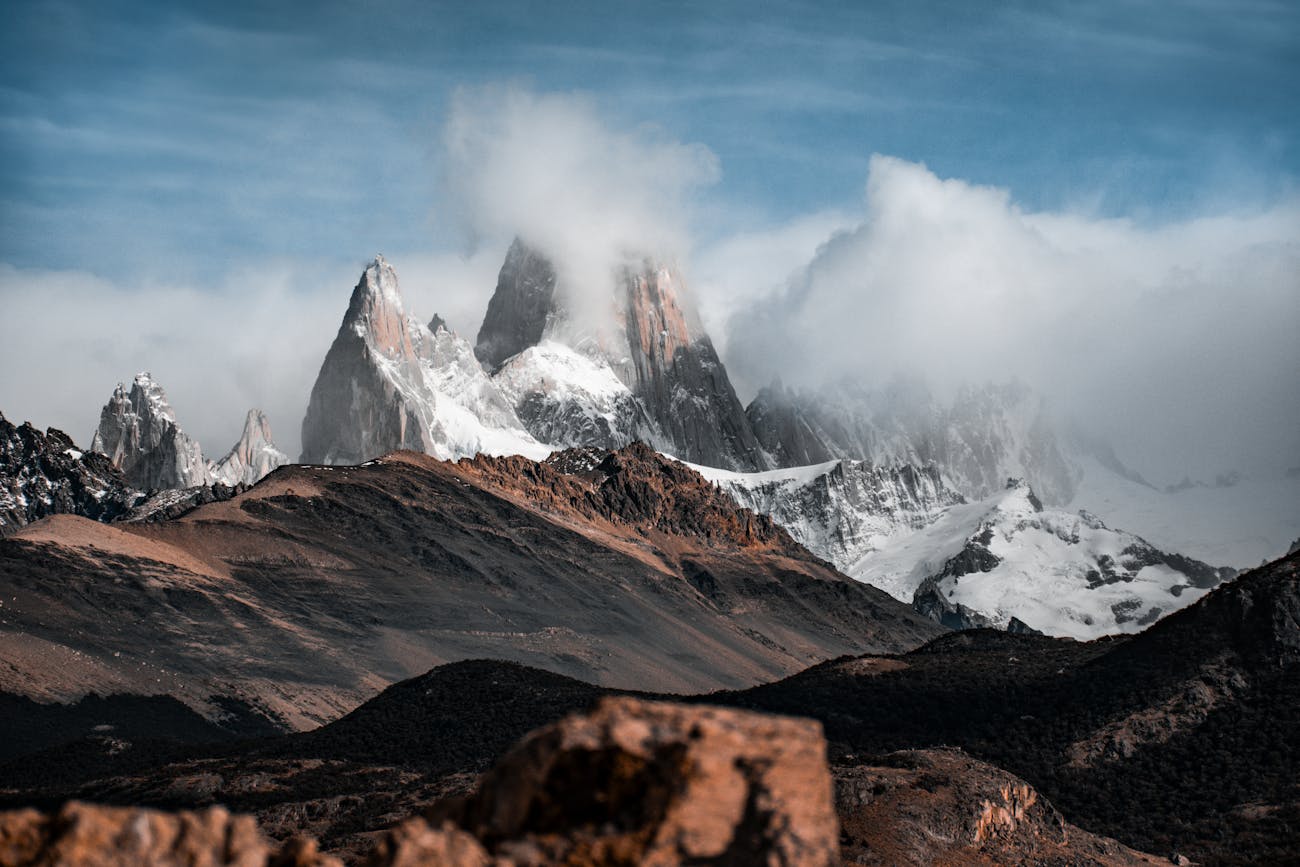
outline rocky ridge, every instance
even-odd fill
[[[16,427],[0,414],[0,536],[10,535],[27,524],[52,514],[74,514],[97,520],[109,521],[125,515],[139,499],[119,470],[104,455],[79,449],[65,433],[51,427],[43,433],[28,422]]]
[[[537,665],[604,684],[686,691],[752,684],[837,654],[913,647],[943,630],[883,593],[845,577],[801,547],[769,519],[745,511],[688,468],[639,445],[615,453],[563,452],[548,462],[486,456],[449,463],[407,451],[356,467],[289,465],[227,501],[201,505],[172,520],[103,525],[68,517],[27,528],[0,546],[0,580],[14,665],[0,674],[0,690],[71,700],[97,682],[123,694],[165,687],[207,716],[220,712],[213,696],[235,696],[290,727],[305,728],[339,714],[376,689],[445,661],[489,655]],[[53,678],[44,663],[54,653],[67,659]]]

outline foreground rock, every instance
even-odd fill
[[[428,817],[400,825],[382,843],[371,864],[434,862],[397,859],[417,852],[458,853],[456,864],[490,863],[490,856],[521,864],[689,864],[704,863],[826,865],[838,862],[837,824],[831,802],[832,787],[820,723],[726,709],[608,697],[587,715],[574,715],[530,735],[491,771],[471,798],[434,807]]]
[[[251,816],[233,816],[221,807],[173,813],[143,809],[100,806],[71,802],[52,815],[29,810],[0,813],[0,864],[22,867],[41,865],[65,865],[69,867],[166,867],[173,865],[189,867],[260,867],[272,863],[289,867],[342,867],[339,860],[317,854],[313,843],[293,840],[274,853]]]
[[[773,864],[813,867],[838,863],[837,823],[832,805],[832,785],[820,723],[727,709],[610,698],[585,715],[575,715],[530,734],[487,775],[471,797],[434,806],[427,817],[408,820],[384,835],[366,862],[376,867],[574,864],[592,865]],[[314,842],[298,838],[273,853],[251,816],[232,816],[222,808],[177,813],[73,804],[50,816],[29,809],[0,814],[0,863],[18,865],[209,865],[331,867],[341,862],[318,854]]]

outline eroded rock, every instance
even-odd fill
[[[837,823],[832,806],[832,788],[820,723],[719,708],[644,701],[622,697],[603,699],[590,714],[572,716],[529,735],[486,776],[474,796],[434,807],[425,821],[407,823],[392,832],[378,854],[391,858],[409,851],[466,851],[464,864],[733,864],[828,865],[838,863]],[[496,861],[486,862],[454,829],[471,834]],[[375,864],[420,862],[375,860]]]

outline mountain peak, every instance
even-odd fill
[[[702,326],[677,269],[654,256],[631,259],[608,275],[609,283],[580,305],[560,283],[563,278],[546,255],[517,238],[507,253],[475,347],[475,355],[494,376],[512,359],[528,360],[526,352],[545,343],[565,346],[591,363],[566,365],[595,375],[564,381],[532,374],[527,365],[516,363],[508,378],[529,385],[513,392],[516,413],[534,435],[556,445],[597,445],[619,447],[639,439],[696,463],[738,470],[766,468],[770,462],[756,440],[723,365]],[[614,411],[573,396],[590,390],[590,381],[616,378],[626,390]],[[599,432],[601,442],[592,442],[591,433]]]
[[[181,430],[163,389],[147,371],[135,376],[129,393],[120,382],[102,411],[100,422],[93,438],[92,449],[107,456],[132,486],[140,490],[158,490],[172,488],[186,488],[208,484],[210,480],[209,471],[198,444]]]
[[[288,456],[275,447],[268,419],[260,409],[253,408],[248,411],[241,437],[222,460],[212,465],[211,472],[213,480],[232,486],[240,484],[254,484],[274,469],[290,462]]]
[[[365,269],[352,294],[342,328],[349,329],[367,341],[374,349],[391,358],[410,357],[413,353],[405,319],[404,303],[395,269],[379,255]]]

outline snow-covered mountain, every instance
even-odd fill
[[[701,462],[742,469],[767,466],[723,367],[687,300],[676,270],[647,261],[611,275],[610,310],[569,311],[553,267],[546,258],[517,240],[510,248],[474,348],[436,319],[428,328],[406,314],[395,270],[380,257],[366,268],[314,386],[303,428],[303,462],[359,463],[403,447],[444,458],[513,453],[537,457],[567,446],[617,448],[638,440]]]
[[[249,409],[241,437],[224,457],[210,466],[210,473],[212,480],[232,487],[241,484],[252,485],[276,468],[289,463],[289,457],[274,446],[268,419],[260,409]]]
[[[142,491],[185,488],[206,485],[212,481],[208,463],[203,457],[200,445],[181,430],[163,389],[146,371],[136,376],[129,390],[120,382],[101,412],[100,423],[93,436],[91,450],[107,456],[122,473],[131,486]]]
[[[921,529],[936,521],[949,507],[964,503],[964,498],[947,484],[934,464],[919,469],[909,464],[880,467],[864,461],[837,460],[811,466],[752,473],[737,473],[693,465],[702,475],[721,486],[738,504],[770,516],[806,548],[844,569],[898,536]]]
[[[848,574],[881,587],[898,597],[909,597],[919,609],[938,603],[983,615],[994,626],[1007,627],[1014,619],[1044,633],[1086,640],[1108,634],[1138,631],[1161,617],[1190,604],[1236,572],[1232,569],[1212,567],[1192,558],[1160,550],[1137,535],[1107,527],[1099,518],[1085,511],[1074,513],[1044,507],[1027,483],[1014,479],[1005,491],[977,502],[953,507],[930,525],[917,533],[900,535],[849,566]]]
[[[1093,514],[1045,508],[1027,483],[1017,480],[991,496],[969,503],[947,484],[935,464],[919,470],[909,465],[882,467],[859,461],[833,461],[806,467],[746,474],[695,467],[743,505],[770,516],[798,541],[851,576],[874,585],[951,627],[989,626],[1036,631],[1084,639],[1137,630],[1196,599],[1234,573],[1182,555],[1166,553],[1134,534],[1109,528]]]
[[[541,458],[550,451],[524,429],[508,400],[478,363],[472,347],[435,317],[432,329],[406,313],[395,270],[380,255],[367,267],[352,294],[346,314],[314,385],[302,430],[303,463],[358,464],[397,449],[411,449],[446,459],[477,454],[523,454]]]
[[[121,472],[104,455],[79,449],[65,433],[51,427],[43,433],[28,422],[16,427],[0,414],[0,536],[6,535],[33,521],[54,514],[74,514],[98,520],[111,520],[125,514],[140,496],[130,488]]]
[[[268,418],[256,408],[247,414],[241,437],[221,460],[215,462],[205,459],[199,443],[181,429],[163,388],[147,371],[135,376],[130,390],[120,382],[101,412],[100,423],[93,436],[91,451],[107,457],[113,466],[123,474],[128,485],[139,492],[181,491],[220,485],[233,486],[253,484],[275,468],[288,462],[288,457],[273,446]]]
[[[678,270],[649,258],[633,260],[611,276],[608,295],[577,310],[553,264],[543,254],[517,239],[509,250],[476,342],[475,353],[493,375],[501,378],[520,419],[537,438],[558,446],[596,446],[617,448],[637,439],[693,462],[738,470],[765,469],[772,463],[756,440],[724,367],[700,321]]]

